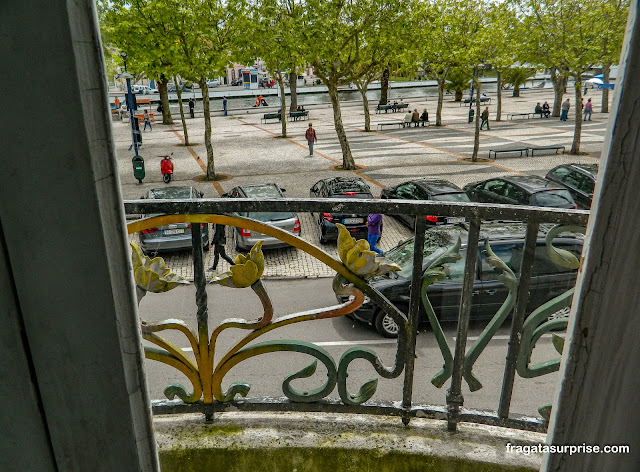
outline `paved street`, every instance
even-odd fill
[[[215,110],[212,119],[213,147],[217,172],[230,176],[226,181],[210,183],[200,180],[205,171],[206,153],[203,142],[204,124],[202,117],[187,118],[187,129],[191,145],[183,146],[184,134],[178,116],[174,116],[175,124],[170,126],[154,123],[152,131],[144,132],[141,154],[145,159],[147,177],[141,185],[132,176],[131,158],[134,152],[127,150],[131,140],[129,123],[113,122],[114,136],[124,199],[138,199],[151,188],[166,186],[161,179],[159,155],[172,153],[176,171],[171,185],[191,185],[204,192],[205,197],[216,197],[238,185],[256,183],[274,182],[286,189],[288,197],[307,197],[311,186],[322,178],[354,173],[369,182],[376,197],[381,188],[419,177],[437,177],[447,179],[461,186],[471,182],[509,173],[544,174],[556,164],[572,162],[597,162],[604,136],[608,115],[599,114],[601,92],[588,91],[594,103],[593,122],[583,122],[581,150],[588,154],[578,156],[548,154],[531,157],[498,157],[496,161],[472,163],[462,160],[472,155],[474,125],[467,123],[468,108],[453,102],[451,95],[445,96],[442,127],[426,127],[363,132],[364,113],[360,102],[345,103],[342,107],[343,120],[356,162],[363,170],[347,173],[334,170],[342,161],[341,149],[334,130],[332,109],[324,105],[309,108],[310,117],[319,138],[314,157],[308,157],[304,133],[308,125],[307,121],[287,122],[288,139],[279,138],[280,123],[261,124],[262,114],[276,109],[240,110],[227,117]],[[494,122],[495,95],[490,93],[491,130],[481,132],[479,157],[487,157],[489,149],[516,146],[560,144],[570,149],[573,136],[574,120],[562,122],[556,118],[506,119],[508,113],[531,112],[537,102],[553,101],[552,89],[522,90],[520,98],[512,98],[510,90],[503,95],[502,122]],[[292,248],[265,251],[266,264],[265,277],[326,277],[334,274],[324,265],[298,250]],[[385,217],[383,237],[379,245],[384,251],[412,235],[411,230],[390,217]],[[192,268],[189,253],[165,254],[166,263],[176,272],[192,280]],[[309,215],[301,215],[302,237],[318,245],[317,230]],[[435,99],[423,99],[404,100],[421,112],[426,107],[435,122]],[[372,107],[372,130],[380,122],[402,120],[403,113],[374,114],[375,103]],[[231,229],[228,227],[228,253],[233,255]],[[211,265],[213,256],[206,254],[206,264]],[[223,261],[219,268],[223,272],[229,266]],[[324,247],[335,255],[335,249],[328,245]]]

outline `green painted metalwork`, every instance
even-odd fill
[[[549,318],[555,313],[570,306],[574,292],[573,288],[558,296],[536,309],[526,320],[523,327],[521,348],[516,363],[517,372],[521,377],[530,378],[547,374],[559,370],[560,358],[552,359],[530,366],[530,360],[532,352],[537,342],[544,333],[554,330],[567,328],[568,318]],[[546,250],[549,257],[553,262],[565,268],[576,269],[580,267],[580,262],[576,256],[570,252],[553,246],[553,238],[564,232],[585,232],[585,228],[578,226],[569,226],[557,225],[550,230],[546,237]],[[558,350],[558,341],[553,343]]]
[[[435,260],[426,270],[423,279],[421,290],[421,298],[430,324],[443,357],[444,362],[442,370],[437,373],[431,380],[432,384],[439,388],[451,377],[453,369],[453,356],[447,343],[444,332],[429,300],[427,294],[427,290],[430,285],[446,278],[445,265],[458,261],[462,257],[459,253],[461,245],[461,240],[459,237],[456,244]]]
[[[466,352],[464,367],[464,377],[471,391],[475,391],[482,388],[482,384],[472,372],[473,366],[478,358],[489,342],[502,325],[512,310],[516,300],[516,295],[518,284],[518,279],[510,268],[500,259],[495,255],[491,249],[488,239],[485,239],[485,248],[483,252],[486,256],[486,260],[498,275],[498,279],[509,289],[508,295],[506,299],[470,349]]]
[[[340,263],[323,251],[303,240],[277,228],[246,218],[221,215],[167,215],[138,221],[128,224],[129,233],[152,227],[181,221],[195,223],[217,223],[246,228],[276,237],[312,255],[336,270],[332,288],[337,295],[351,297],[348,302],[321,309],[287,315],[274,320],[271,301],[260,278],[264,270],[264,259],[259,241],[247,255],[239,254],[230,270],[210,281],[233,288],[251,287],[263,304],[263,316],[254,321],[238,318],[223,320],[208,339],[208,320],[203,273],[199,275],[196,269],[198,335],[181,320],[167,320],[162,322],[142,324],[143,337],[157,346],[145,346],[145,356],[176,368],[184,374],[193,385],[192,393],[180,384],[169,385],[164,391],[168,399],[179,397],[184,403],[197,403],[201,398],[204,404],[232,401],[236,395],[247,396],[251,386],[242,382],[233,382],[225,393],[221,386],[223,379],[232,367],[249,358],[272,352],[297,352],[309,355],[317,359],[300,371],[290,375],[283,382],[283,393],[293,402],[315,402],[327,396],[336,386],[344,403],[356,406],[370,399],[376,391],[377,379],[368,380],[354,395],[348,393],[346,386],[347,373],[350,362],[356,359],[364,359],[370,362],[378,374],[385,378],[395,378],[403,371],[406,353],[399,348],[393,367],[386,367],[374,351],[366,348],[352,348],[341,357],[338,368],[327,351],[310,343],[290,340],[272,341],[246,346],[251,342],[272,329],[299,322],[342,316],[352,312],[362,305],[365,293],[399,325],[399,346],[407,339],[408,327],[406,316],[368,284],[365,278],[400,269],[396,265],[382,258],[376,258],[366,241],[356,241],[342,228],[339,244]],[[219,335],[228,328],[251,330],[248,334],[234,345],[214,366],[215,345]],[[327,381],[320,387],[307,391],[296,390],[291,384],[295,380],[312,376],[316,370],[318,359],[327,368]],[[157,334],[165,330],[178,330],[186,336],[193,350],[195,364],[181,349]],[[200,248],[202,244],[194,244],[193,248]],[[197,233],[198,227],[194,226],[193,231]]]

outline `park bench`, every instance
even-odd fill
[[[392,121],[388,122],[383,122],[377,123],[377,126],[379,130],[381,130],[386,126],[396,126],[400,128],[403,127],[404,122],[402,121]]]
[[[556,155],[559,150],[562,150],[562,154],[564,154],[565,150],[565,146],[561,145],[552,145],[548,146],[531,146],[528,148],[531,153],[531,157],[532,156],[534,155],[534,151],[542,151],[553,150]]]
[[[261,122],[267,123],[267,120],[274,119],[278,119],[280,122],[281,117],[280,113],[266,113],[268,114],[264,114],[261,120]]]
[[[529,148],[505,148],[501,149],[493,149],[489,150],[489,160],[491,157],[492,152],[494,156],[494,160],[497,159],[497,153],[512,153],[519,152],[521,157],[524,152],[528,157],[528,152]]]
[[[526,117],[527,119],[531,118],[532,115],[534,115],[534,113],[509,113],[511,114],[507,114],[507,118],[511,120],[512,120],[514,116],[517,117]]]
[[[384,110],[386,114],[389,110],[393,110],[393,105],[388,105],[378,104],[378,105],[376,108],[376,114],[377,114]]]
[[[490,104],[491,102],[491,97],[481,97],[480,100],[480,104],[485,103]],[[474,97],[473,102],[469,99],[467,98],[462,101],[459,106],[467,105],[471,103],[472,102],[474,104],[476,99]]]
[[[290,112],[288,116],[290,121],[306,120],[308,116],[308,111],[304,110],[306,111],[296,111]]]
[[[394,111],[405,109],[406,109],[410,106],[409,105],[408,103],[398,103],[400,104],[393,105],[394,109]]]

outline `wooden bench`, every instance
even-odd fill
[[[393,105],[394,109],[394,112],[399,110],[406,109],[410,106],[409,105],[408,103],[399,103],[401,104],[397,104]]]
[[[494,160],[497,159],[497,153],[512,153],[519,152],[521,157],[524,152],[528,157],[528,152],[529,148],[528,147],[526,148],[513,148],[493,149],[489,150],[489,160],[491,157],[491,153],[495,154],[494,155]]]
[[[527,119],[531,118],[532,115],[534,115],[534,113],[509,113],[511,114],[507,114],[507,118],[511,120],[512,120],[514,116],[519,117],[526,117]]]
[[[304,110],[306,111],[298,111],[290,112],[288,115],[289,120],[291,121],[306,120],[308,117],[308,111]]]
[[[280,122],[281,118],[281,117],[280,113],[266,113],[268,114],[264,114],[261,120],[261,122],[267,123],[267,120],[274,119],[278,119]]]
[[[534,154],[534,151],[540,151],[553,150],[556,155],[559,150],[562,150],[562,154],[566,153],[565,152],[565,146],[561,145],[557,145],[555,146],[552,145],[548,146],[531,146],[527,149],[531,152],[531,156],[535,155]]]

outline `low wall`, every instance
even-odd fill
[[[449,472],[538,471],[541,463],[541,454],[525,455],[507,451],[506,444],[527,445],[543,443],[545,438],[543,434],[475,424],[459,424],[459,432],[453,434],[446,431],[446,422],[426,419],[413,419],[408,427],[404,427],[398,418],[343,414],[228,412],[217,414],[213,422],[206,422],[201,414],[154,416],[155,433],[163,472],[219,471],[232,472],[328,472],[445,471]]]

